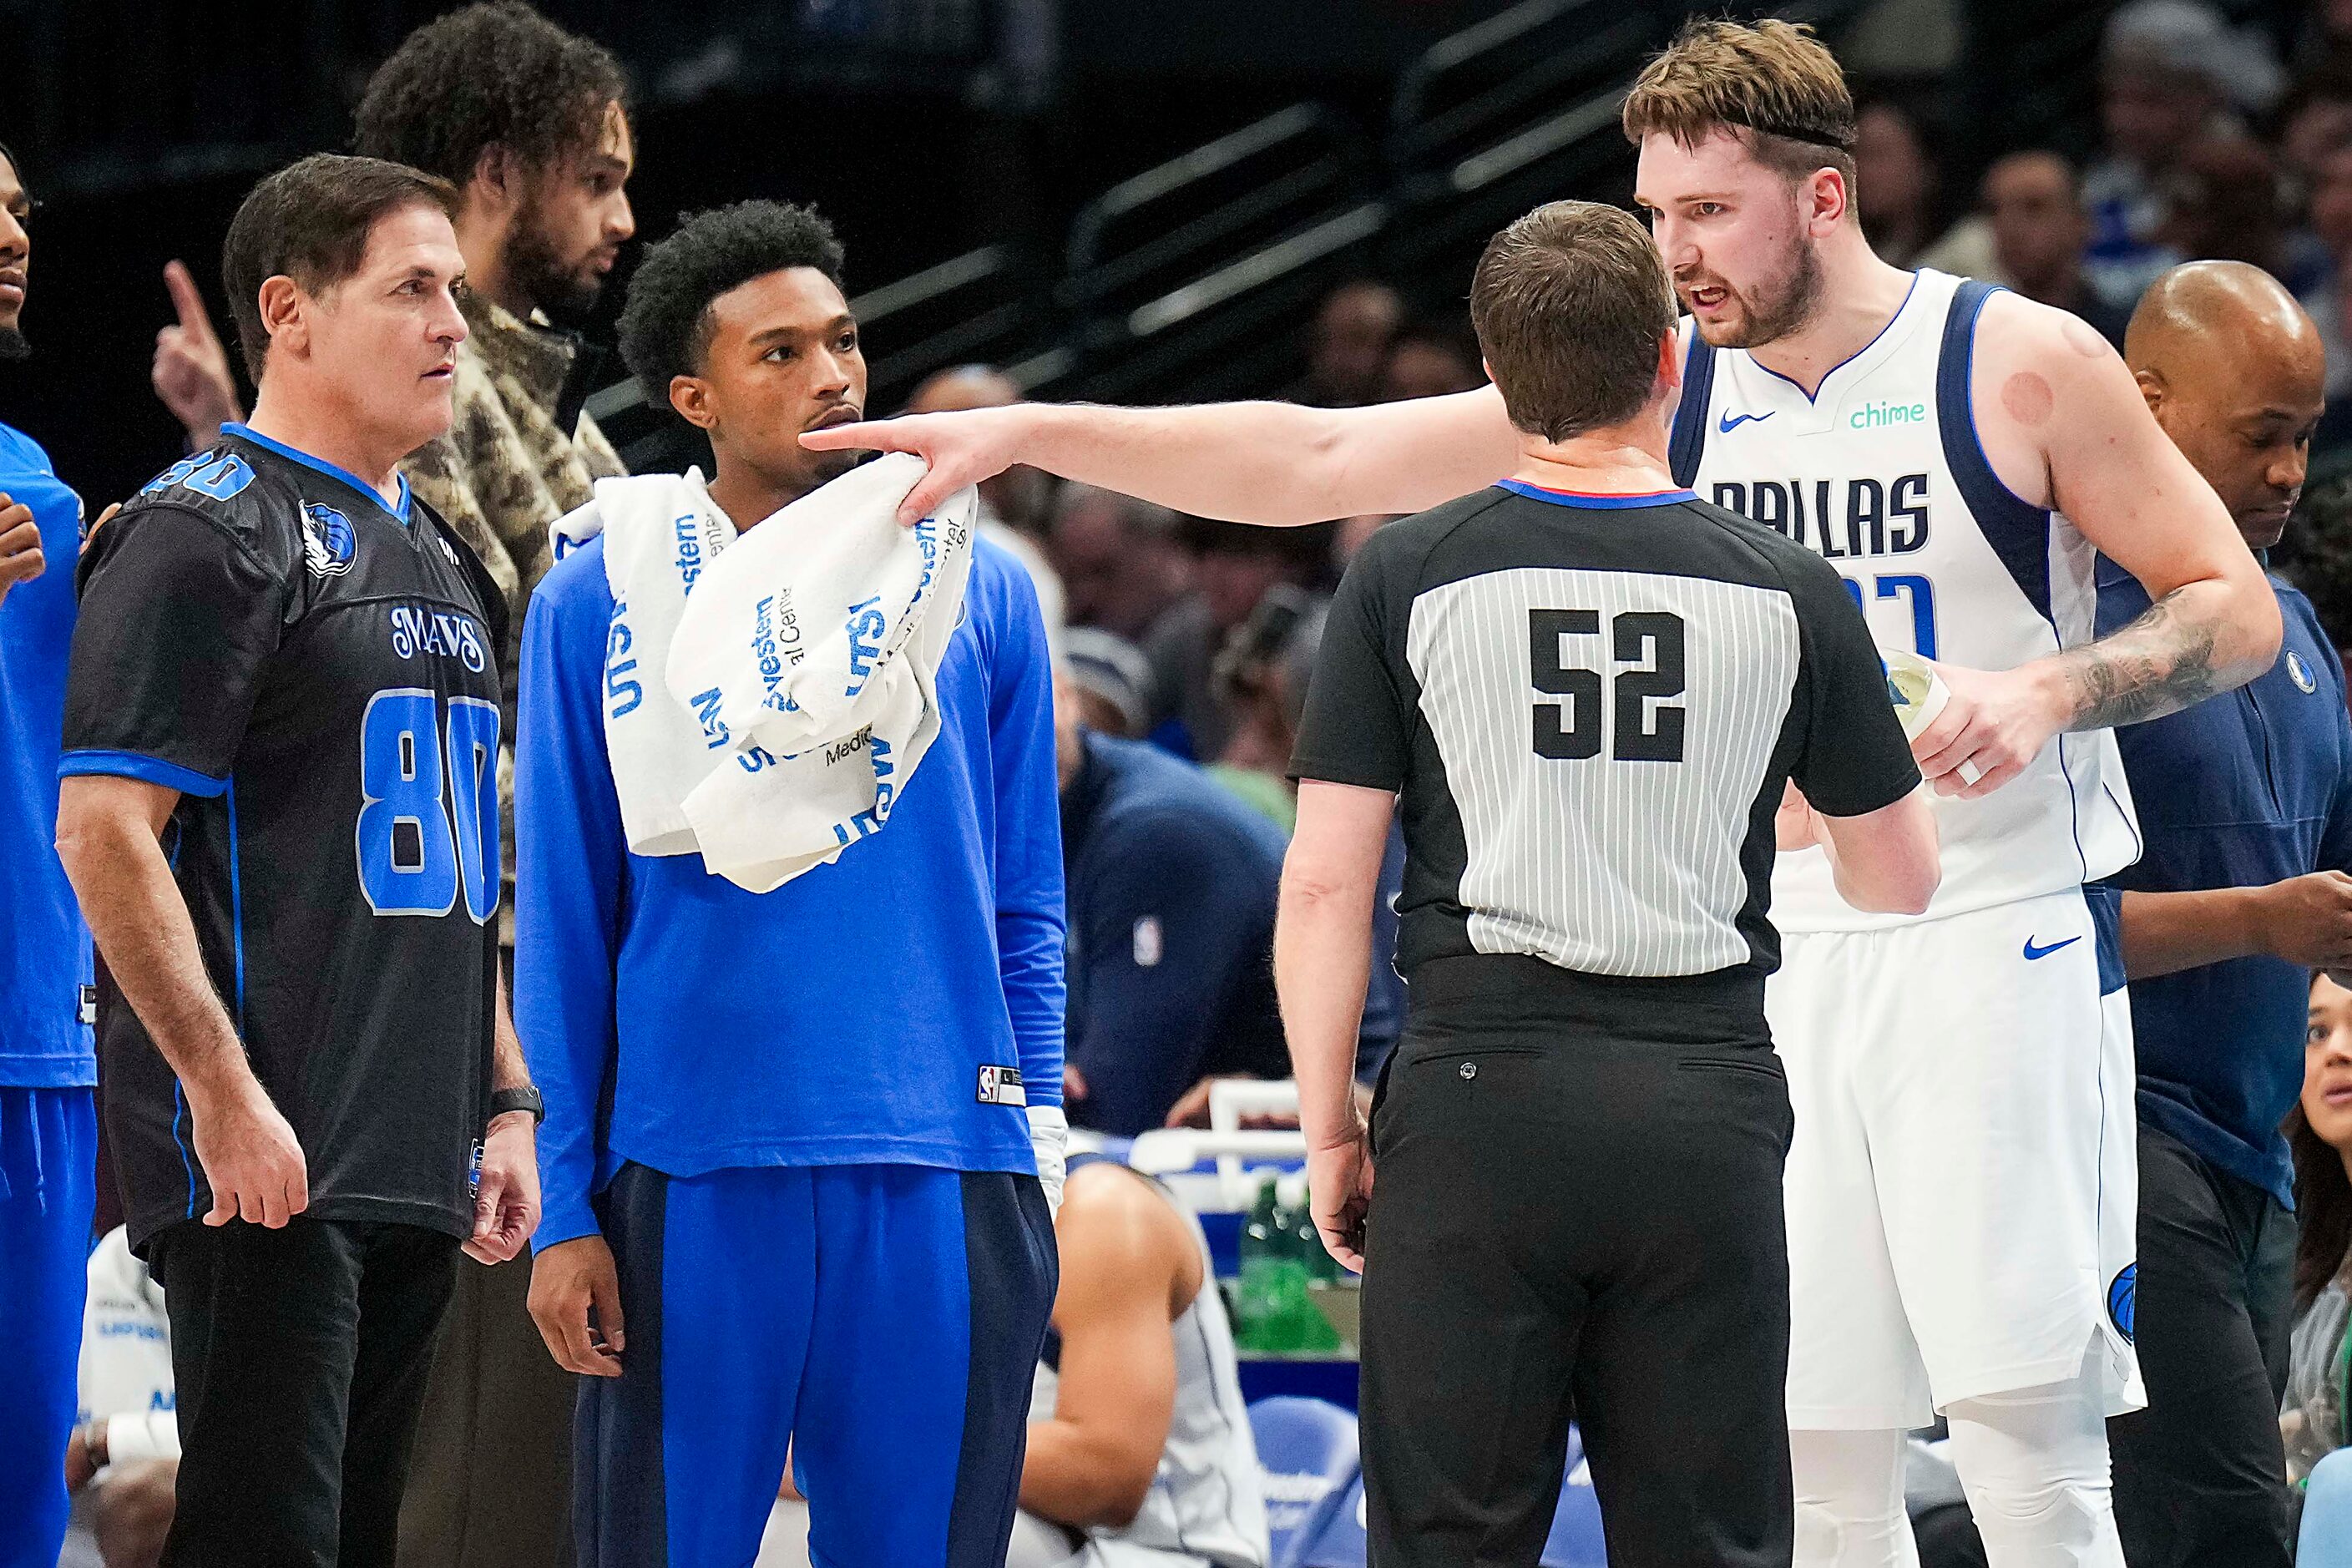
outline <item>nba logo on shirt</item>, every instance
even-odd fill
[[[310,503],[303,508],[303,550],[306,563],[313,574],[323,577],[339,576],[349,573],[356,554],[356,534],[347,517],[338,510],[318,503]]]
[[[977,1100],[982,1104],[1027,1106],[1024,1076],[1019,1068],[994,1065],[982,1065],[979,1069]]]

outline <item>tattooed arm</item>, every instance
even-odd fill
[[[2105,637],[2002,672],[1945,668],[1955,700],[1914,743],[1923,773],[1942,795],[1983,795],[2016,776],[2056,732],[2098,729],[2161,716],[2250,680],[2275,660],[2282,629],[2274,595],[2218,497],[2160,429],[2121,358],[2095,332],[2069,314],[2003,293],[1988,300],[1979,324],[1971,396],[1985,452],[2003,483],[2030,504],[2058,510],[2096,547],[2139,580],[2153,601],[2146,614]]]

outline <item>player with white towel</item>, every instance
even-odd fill
[[[1789,938],[1768,998],[1800,1128],[1787,1170],[1792,1283],[1790,1401],[1801,1563],[1870,1568],[1912,1560],[1900,1483],[1904,1431],[1942,1410],[1992,1568],[2117,1567],[2103,1415],[2140,1401],[2130,1330],[2135,1182],[2128,1014],[2104,988],[2081,885],[2130,861],[2138,843],[2109,727],[2176,710],[2268,668],[2281,637],[2276,603],[2218,499],[2160,432],[2115,351],[2067,313],[1936,272],[1904,273],[1873,254],[1853,209],[1853,104],[1833,58],[1789,24],[1696,21],[1640,77],[1623,111],[1641,159],[1636,189],[1688,316],[1674,477],[1832,558],[1885,645],[1937,658],[1951,697],[1914,748],[1937,794],[1945,879],[1923,917],[1866,917],[1842,906],[1799,805],[1786,815],[1771,915]],[[1151,411],[1026,405],[813,433],[808,443],[919,452],[932,467],[907,510],[1016,462],[1213,517],[1286,523],[1427,508],[1510,471],[1515,447],[1500,396],[1492,389],[1381,407],[1331,412],[1260,404]],[[2092,563],[2100,551],[2141,581],[2152,608],[2109,637],[2093,639]]]
[[[859,468],[796,445],[804,428],[856,416],[866,379],[831,228],[806,210],[756,201],[696,216],[648,253],[632,282],[619,335],[632,371],[711,437],[715,473],[610,480],[557,531],[577,541],[538,587],[525,626],[518,753],[518,1013],[547,1103],[544,1180],[552,1203],[538,1235],[530,1308],[559,1363],[586,1375],[578,1418],[575,1525],[582,1568],[733,1568],[752,1559],[790,1448],[822,1562],[969,1568],[1002,1563],[1018,1485],[1030,1380],[1055,1294],[1051,1203],[1061,1181],[1064,905],[1050,667],[1035,593],[1017,561],[971,536],[972,496],[952,496],[911,531],[893,521],[919,463]]]

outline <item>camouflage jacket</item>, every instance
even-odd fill
[[[537,321],[524,321],[479,294],[461,300],[471,335],[457,350],[455,371],[455,416],[450,435],[416,452],[404,466],[413,489],[453,525],[478,554],[508,600],[509,636],[501,654],[503,733],[508,739],[499,761],[504,883],[500,940],[511,945],[514,872],[511,770],[520,633],[529,595],[551,563],[549,530],[557,518],[590,500],[594,479],[625,472],[617,454],[584,411],[570,433],[557,428],[556,411],[580,347],[576,340]]]

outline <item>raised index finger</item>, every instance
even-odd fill
[[[185,264],[177,258],[165,263],[163,277],[182,330],[206,339],[213,335],[213,328],[199,289]]]

